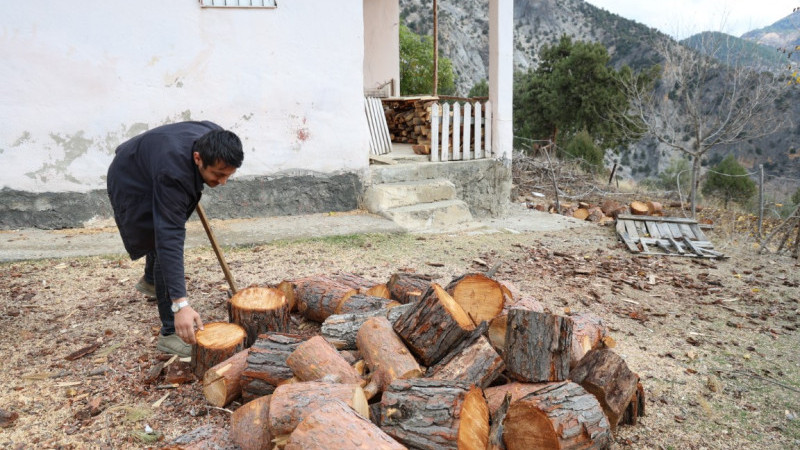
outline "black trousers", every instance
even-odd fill
[[[172,301],[167,288],[165,279],[159,262],[157,253],[153,250],[146,255],[145,268],[145,279],[149,282],[155,284],[156,295],[159,315],[162,325],[160,332],[161,335],[170,335],[175,333],[174,322],[174,315],[171,309]]]

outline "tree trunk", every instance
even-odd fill
[[[232,441],[243,450],[263,450],[272,448],[272,437],[268,429],[269,405],[272,397],[268,395],[245,404],[234,411],[231,417],[230,436]]]
[[[431,277],[423,275],[399,272],[392,275],[387,285],[391,298],[403,304],[418,302],[431,286]]]
[[[410,448],[427,449],[485,449],[488,443],[489,423],[489,412],[481,389],[476,387],[470,388],[463,384],[455,382],[423,379],[395,380],[383,394],[381,402],[381,428],[391,436]]]
[[[513,382],[505,384],[486,388],[484,392],[493,422],[496,420],[495,416],[507,394],[511,397],[512,402],[522,398],[532,393],[548,387],[552,383],[526,383]]]
[[[487,335],[492,345],[498,353],[502,354],[505,350],[505,341],[507,322],[507,318],[508,310],[514,308],[530,310],[531,311],[544,312],[544,308],[541,303],[529,297],[524,297],[512,304],[506,304],[503,312],[492,320],[488,330]]]
[[[610,349],[599,349],[590,351],[569,374],[571,380],[579,384],[588,392],[596,396],[606,416],[613,432],[623,415],[636,394],[639,377],[630,371],[623,359]]]
[[[404,379],[420,377],[423,373],[421,368],[400,338],[394,331],[390,322],[384,317],[373,317],[364,322],[357,334],[357,345],[371,373],[371,381],[377,384],[378,390],[383,391],[396,379]]]
[[[208,369],[224,361],[245,348],[245,343],[247,336],[245,330],[238,325],[230,323],[217,322],[205,324],[203,330],[197,331],[196,336],[197,343],[192,346],[191,365],[193,373],[201,380]]]
[[[397,301],[381,297],[377,297],[364,294],[355,294],[344,300],[341,305],[337,308],[336,314],[343,314],[365,312],[378,309],[387,309],[401,305]]]
[[[271,394],[278,385],[293,377],[293,373],[286,363],[287,359],[297,347],[306,339],[302,336],[279,333],[267,333],[260,335],[251,348],[247,360],[247,365],[241,376],[242,393],[243,401],[247,402],[261,396]]]
[[[645,392],[640,381],[637,385],[637,389],[635,394],[624,414],[619,424],[628,425],[636,425],[638,421],[638,418],[645,415]]]
[[[475,329],[475,325],[460,306],[438,284],[434,284],[424,298],[411,306],[394,324],[394,329],[403,339],[415,355],[420,358],[423,364],[427,366],[434,364],[447,354],[449,350]]]
[[[329,278],[341,284],[356,290],[361,294],[386,298],[390,298],[386,289],[385,284],[380,284],[358,275],[351,273],[336,273],[338,274],[328,275]]]
[[[222,362],[206,370],[203,379],[203,392],[206,399],[211,405],[218,407],[224,407],[241,395],[241,389],[240,378],[242,373],[246,367],[249,350],[246,349],[239,352]]]
[[[282,385],[275,389],[270,403],[269,426],[270,433],[275,437],[287,437],[305,417],[327,403],[333,400],[340,400],[365,417],[369,417],[369,408],[362,389],[358,384],[331,383],[311,381]]]
[[[296,348],[286,360],[287,365],[298,379],[302,381],[315,381],[329,375],[338,377],[339,382],[347,384],[361,383],[362,379],[353,367],[349,365],[333,346],[320,336],[315,336],[300,344]]]
[[[647,215],[649,211],[646,203],[639,201],[632,201],[630,205],[631,214],[636,215]]]
[[[332,400],[309,414],[299,423],[292,433],[286,445],[285,450],[327,450],[336,446],[340,448],[374,450],[398,450],[406,448],[396,441],[367,419],[357,413],[348,405],[338,400]]]
[[[568,317],[572,324],[572,333],[570,363],[570,369],[574,368],[587,352],[593,349],[601,347],[604,343],[603,339],[607,336],[608,332],[601,318],[590,312],[585,312]]]
[[[482,274],[466,274],[451,281],[444,290],[459,304],[476,325],[484,321],[489,322],[501,313],[505,302],[504,291],[500,283]]]
[[[315,276],[296,281],[294,283],[294,295],[297,301],[297,310],[307,318],[321,323],[329,316],[335,314],[339,306],[349,297],[357,293],[357,290],[348,287],[326,277],[320,276]]]
[[[430,379],[459,381],[468,385],[475,385],[485,389],[498,377],[502,374],[505,367],[503,359],[492,347],[487,338],[480,336],[473,344],[465,348],[446,363],[434,368]]]
[[[512,402],[504,422],[504,442],[508,450],[525,450],[542,448],[555,449],[602,449],[609,448],[612,442],[612,437],[607,420],[597,400],[580,386],[572,382],[552,383],[551,387],[543,389]]]
[[[692,218],[696,218],[697,195],[697,191],[699,183],[699,179],[701,166],[701,159],[699,153],[697,154],[692,154],[693,159],[692,164],[691,191],[691,208]]]
[[[357,348],[356,341],[357,334],[362,325],[371,317],[386,317],[390,323],[394,323],[401,315],[410,308],[411,304],[407,304],[387,309],[383,309],[351,314],[339,314],[330,316],[323,322],[320,333],[329,342],[335,347],[340,350],[354,350]]]
[[[565,380],[569,372],[572,334],[572,322],[567,318],[559,316],[520,309],[510,309],[508,315],[508,322],[506,332],[506,350],[504,358],[509,376],[520,381],[529,382],[560,381]]]
[[[230,322],[235,323],[243,327],[247,334],[246,347],[250,347],[260,334],[266,332],[282,332],[287,331],[289,323],[289,305],[283,292],[275,288],[249,287],[239,291],[230,299]]]

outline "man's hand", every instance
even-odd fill
[[[186,306],[176,313],[174,315],[174,323],[176,334],[185,342],[189,344],[196,344],[195,333],[195,325],[198,330],[203,330],[203,323],[198,313],[190,306]]]

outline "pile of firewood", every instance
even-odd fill
[[[285,281],[274,287],[250,287],[236,293],[228,302],[230,322],[208,324],[197,334],[190,367],[202,381],[204,395],[210,404],[221,408],[240,398],[243,404],[231,416],[230,439],[244,449],[371,448],[462,448],[466,449],[605,448],[611,445],[613,431],[621,424],[634,424],[644,412],[644,392],[638,377],[612,349],[614,344],[600,318],[590,313],[562,316],[548,313],[537,300],[520,295],[514,287],[483,274],[466,274],[441,287],[425,275],[399,272],[382,285],[353,274],[320,275]],[[289,334],[290,324],[299,317],[322,324],[317,333]]]
[[[560,205],[560,214],[601,224],[603,225],[614,221],[619,214],[625,214],[659,216],[663,216],[663,207],[661,203],[652,201],[643,202],[641,201],[634,201],[626,206],[614,200],[605,200],[602,204],[598,205],[585,202],[579,202],[575,204],[569,203],[562,203],[559,205],[552,203],[546,207],[540,204],[536,205],[528,202],[529,208],[552,213],[558,213]]]
[[[401,99],[383,99],[383,105],[391,141],[397,143],[407,143],[427,147],[429,154],[431,142],[431,105],[438,102],[438,97],[413,97]]]

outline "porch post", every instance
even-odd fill
[[[492,118],[492,148],[496,158],[502,160],[510,166],[512,155],[513,138],[512,117],[513,71],[513,0],[490,0],[489,5],[489,95],[494,111]]]

